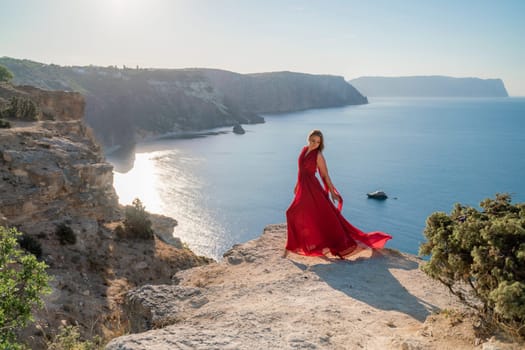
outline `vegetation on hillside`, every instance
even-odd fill
[[[424,233],[428,241],[420,246],[420,255],[431,255],[429,262],[423,266],[423,270],[431,277],[441,282],[465,304],[473,308],[487,325],[498,326],[513,336],[525,338],[525,203],[512,204],[510,194],[497,194],[495,199],[486,199],[480,203],[481,210],[457,203],[450,215],[441,212],[437,212],[428,217]]]
[[[7,121],[0,118],[0,128],[11,128],[11,126],[10,122]]]
[[[13,75],[5,66],[1,65],[0,66],[0,82],[9,82],[13,79]]]
[[[24,327],[33,320],[32,311],[34,307],[41,307],[43,303],[41,296],[50,291],[48,284],[50,278],[46,272],[47,265],[37,260],[35,256],[21,249],[17,240],[22,234],[15,229],[0,226],[0,349],[23,349],[22,344],[17,340],[16,331]]]
[[[104,344],[101,338],[97,336],[90,340],[82,340],[78,326],[64,326],[59,329],[59,333],[54,336],[52,341],[47,343],[47,350],[98,350],[104,348]]]
[[[133,201],[131,206],[126,206],[125,211],[125,215],[124,226],[119,225],[115,231],[116,235],[120,238],[128,239],[143,239],[148,240],[154,238],[154,232],[152,228],[152,223],[149,218],[149,214],[146,212],[145,207],[139,199],[135,198]]]
[[[0,118],[13,119],[17,119],[25,121],[34,121],[38,120],[38,109],[35,103],[31,100],[27,98],[23,98],[15,96],[10,98],[7,108],[0,112]]]

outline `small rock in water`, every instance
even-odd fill
[[[241,125],[239,124],[238,124],[233,127],[233,132],[236,134],[244,134],[245,132],[245,131]]]
[[[377,191],[367,193],[368,198],[379,199],[387,199],[388,197],[384,191],[377,190]]]

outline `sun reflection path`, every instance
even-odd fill
[[[141,153],[135,155],[135,162],[133,167],[128,173],[122,173],[114,172],[114,186],[119,197],[119,202],[124,205],[131,204],[135,198],[139,198],[148,211],[154,213],[162,214],[160,198],[157,188],[158,177],[158,173],[155,162],[155,153]]]
[[[198,156],[190,156],[181,151],[175,149],[136,154],[133,168],[127,173],[114,172],[114,186],[119,197],[119,202],[124,205],[131,204],[134,198],[139,198],[149,212],[165,215],[176,219],[178,223],[174,231],[174,236],[178,237],[190,247],[195,253],[216,259],[220,259],[222,252],[233,244],[224,226],[220,224],[219,215],[214,207],[216,204],[209,195],[209,187],[214,185],[205,181],[199,175],[206,166],[206,159]]]

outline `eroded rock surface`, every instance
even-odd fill
[[[107,340],[128,331],[129,320],[122,315],[121,308],[126,292],[147,283],[170,283],[173,274],[182,269],[208,263],[210,259],[197,256],[183,246],[179,239],[172,237],[175,220],[164,216],[150,215],[155,236],[150,239],[121,239],[115,233],[115,228],[123,223],[124,213],[113,187],[113,168],[105,159],[89,128],[82,121],[84,102],[80,93],[50,92],[28,87],[16,87],[0,83],[0,110],[4,110],[12,97],[30,99],[37,107],[37,121],[31,122],[9,119],[12,128],[0,128],[0,225],[14,227],[32,239],[42,248],[41,259],[49,266],[48,273],[52,276],[51,285],[52,293],[44,297],[45,307],[35,312],[36,324],[20,331],[20,337],[33,349],[46,349],[46,338],[55,335],[61,325],[78,325],[83,338],[90,339],[96,334]],[[57,230],[58,225],[65,225],[75,239],[62,245]],[[42,120],[43,112],[54,120]]]
[[[286,225],[269,225],[258,239],[236,246],[226,253],[224,261],[179,272],[175,276],[176,285],[150,286],[128,293],[127,299],[133,304],[130,317],[141,318],[141,333],[127,335],[113,340],[106,346],[107,350],[164,349],[445,349],[468,349],[481,348],[481,341],[477,345],[471,322],[466,318],[452,317],[462,312],[461,307],[443,286],[428,278],[419,268],[422,259],[387,249],[379,251],[362,251],[349,260],[297,256],[290,253],[286,258],[282,257],[286,233]],[[517,348],[496,343],[502,349]]]

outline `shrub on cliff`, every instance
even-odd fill
[[[7,121],[0,118],[0,128],[10,128],[11,126],[11,124]]]
[[[53,341],[47,344],[47,350],[96,350],[104,348],[102,340],[97,336],[92,340],[82,340],[78,326],[66,326],[60,328],[59,333],[53,337]]]
[[[25,98],[20,98],[14,95],[9,101],[8,107],[1,113],[0,117],[6,118],[17,119],[28,121],[34,121],[38,120],[38,114],[37,107],[35,103],[29,99]]]
[[[26,234],[23,234],[17,238],[17,240],[21,248],[34,255],[38,259],[40,259],[42,255],[42,247],[40,242],[35,238]]]
[[[46,264],[42,262],[38,262],[34,255],[25,253],[18,245],[17,238],[22,234],[13,228],[6,228],[0,225],[0,349],[21,349],[22,345],[17,342],[16,335],[16,330],[23,328],[32,320],[32,316],[31,312],[34,306],[40,307],[44,304],[41,299],[41,295],[50,291],[48,286],[49,278],[45,270],[47,268]]]
[[[124,227],[118,226],[115,232],[117,236],[121,238],[144,239],[153,239],[154,235],[151,222],[149,219],[149,214],[145,211],[145,207],[139,199],[135,198],[133,201],[131,206],[126,206],[125,211]]]
[[[13,79],[13,75],[5,66],[1,65],[0,66],[0,82],[9,82]]]
[[[497,194],[495,199],[486,199],[480,203],[481,211],[471,207],[456,204],[450,215],[441,212],[437,212],[428,217],[424,233],[428,241],[420,246],[420,255],[431,255],[430,259],[422,268],[428,275],[442,283],[465,304],[477,310],[479,316],[489,325],[496,325],[515,336],[525,337],[525,203],[511,204],[511,197],[507,194]]]
[[[57,226],[55,233],[57,236],[59,240],[60,244],[64,245],[69,244],[75,244],[76,242],[76,236],[73,230],[66,223],[62,223]]]

